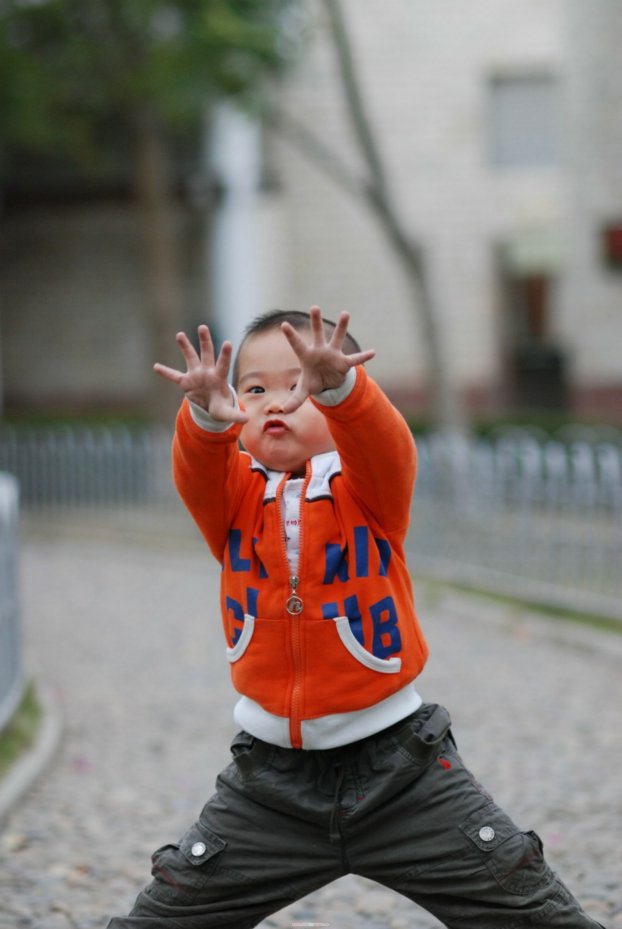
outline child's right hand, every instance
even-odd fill
[[[232,353],[232,346],[230,342],[224,342],[216,360],[213,343],[207,325],[200,325],[198,329],[200,356],[184,332],[179,332],[176,337],[178,345],[185,359],[187,369],[185,373],[158,363],[153,365],[156,373],[180,387],[188,399],[208,412],[213,419],[222,422],[246,423],[248,417],[244,412],[235,406],[233,395],[229,386],[228,377]]]

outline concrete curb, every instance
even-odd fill
[[[42,708],[42,716],[39,731],[34,745],[14,764],[0,781],[0,823],[4,820],[13,807],[24,797],[52,761],[61,741],[63,733],[63,719],[58,700],[45,687],[37,686],[37,695]]]
[[[575,588],[566,588],[552,582],[513,575],[482,566],[476,566],[439,558],[429,558],[421,553],[415,554],[411,549],[406,552],[409,562],[420,579],[472,588],[475,594],[479,588],[483,593],[512,598],[523,603],[525,607],[538,614],[540,607],[550,607],[561,611],[580,612],[617,621],[622,629],[622,603],[612,595],[599,594]]]
[[[622,634],[573,621],[563,616],[553,618],[524,603],[502,604],[475,592],[456,590],[446,587],[436,598],[437,606],[469,621],[484,623],[517,634],[527,635],[532,638],[544,640],[565,646],[598,653],[619,662],[622,658]],[[422,601],[425,595],[422,590]]]

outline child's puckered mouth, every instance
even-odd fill
[[[290,430],[289,428],[283,420],[279,419],[270,419],[265,422],[261,432],[273,435],[278,435]]]

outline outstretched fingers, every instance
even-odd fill
[[[298,384],[287,399],[283,404],[282,409],[284,413],[292,413],[297,409],[307,400],[310,395],[309,391],[299,380]]]
[[[360,352],[351,354],[345,356],[349,367],[354,367],[365,363],[375,357],[376,352],[372,349],[368,350],[364,350]]]
[[[176,335],[176,341],[186,363],[187,372],[192,370],[201,364],[200,359],[194,347],[184,332],[178,332]],[[153,366],[153,370],[161,376],[174,383],[179,384],[183,379],[185,373],[179,370],[157,362]]]
[[[186,372],[158,363],[154,364],[154,372],[180,387],[188,399],[205,410],[217,421],[243,423],[247,421],[247,416],[237,405],[228,384],[228,378],[233,350],[231,342],[224,342],[216,358],[212,337],[207,325],[200,325],[197,330],[199,343],[198,353],[188,336],[183,332],[176,333],[176,341],[186,363]]]
[[[176,334],[176,341],[186,363],[188,370],[191,370],[201,364],[201,359],[194,346],[188,337],[185,332],[181,331]]]
[[[284,408],[285,412],[292,412],[310,395],[319,393],[326,389],[339,387],[349,369],[365,363],[375,356],[374,350],[359,351],[351,354],[346,354],[343,349],[347,337],[350,318],[348,313],[342,312],[331,330],[328,338],[319,307],[313,306],[309,312],[309,326],[310,332],[298,331],[287,322],[282,322],[281,329],[300,362],[301,372],[296,388]]]
[[[324,325],[321,314],[321,309],[317,306],[312,306],[309,311],[309,318],[313,344],[317,347],[319,347],[326,344],[326,337]]]
[[[348,328],[350,320],[350,315],[346,312],[342,312],[339,317],[331,336],[329,344],[332,348],[342,351],[345,340],[348,333]],[[375,355],[375,350],[365,350],[358,352],[345,355],[347,360],[349,367],[354,367],[364,363],[372,359]]]
[[[281,329],[298,358],[302,359],[309,347],[307,343],[302,337],[301,333],[297,330],[288,322],[281,322]]]
[[[342,350],[347,333],[350,317],[347,312],[342,312],[339,317],[330,337],[329,343],[334,349]]]
[[[153,370],[159,375],[169,381],[176,384],[180,384],[184,376],[184,372],[178,370],[156,362],[153,366]]]
[[[214,367],[215,374],[224,381],[228,380],[233,350],[232,343],[226,340],[222,345]],[[212,359],[213,357],[213,348],[212,350]]]

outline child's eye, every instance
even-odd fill
[[[290,388],[290,391],[294,391],[296,389],[297,385],[298,381],[294,382]]]
[[[254,386],[249,387],[246,392],[252,394],[260,394],[265,392],[263,387],[262,387],[258,385],[254,385]]]

